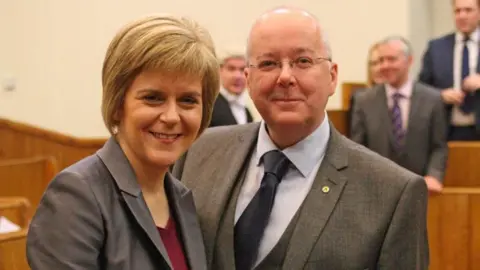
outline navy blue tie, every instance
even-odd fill
[[[263,233],[268,223],[273,205],[277,187],[283,177],[287,172],[290,162],[286,156],[281,152],[277,150],[273,150],[264,154],[263,159],[264,173],[260,187],[252,200],[242,214],[236,224],[234,230],[234,244],[235,264],[237,270],[249,270],[253,268],[256,261]]]
[[[465,78],[469,75],[470,71],[469,58],[469,54],[468,43],[469,39],[467,35],[464,40],[464,43],[462,57],[462,65],[461,76],[462,83]],[[473,111],[475,102],[474,95],[473,93],[466,91],[464,91],[465,97],[463,102],[460,106],[460,109],[465,113],[470,113]]]

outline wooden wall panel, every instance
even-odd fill
[[[342,110],[349,110],[350,104],[350,99],[352,95],[355,91],[359,89],[363,89],[367,87],[366,83],[358,82],[346,82],[342,84]]]
[[[0,270],[28,270],[30,269],[27,262],[26,255],[26,239],[27,231],[28,230],[24,229],[20,231],[4,234],[0,234]]]
[[[445,188],[443,194],[430,196],[428,210],[428,228],[430,251],[430,270],[476,270],[480,264],[480,215],[478,214],[480,210],[480,188]]]
[[[29,218],[28,216],[30,209],[30,202],[24,197],[0,197],[0,217],[3,216],[7,218],[10,221],[14,223],[22,228],[26,228],[29,222]]]
[[[87,156],[92,154],[102,147],[107,138],[93,139],[82,139],[66,135],[53,131],[42,129],[29,125],[19,123],[0,118],[0,159],[28,158],[38,156],[52,156],[56,159],[58,167],[60,170]]]
[[[480,142],[449,142],[449,153],[445,178],[445,186],[466,187],[480,187]]]
[[[327,112],[329,119],[337,130],[342,134],[346,136],[349,134],[348,117],[348,111],[346,110],[328,110]]]
[[[38,205],[45,190],[49,183],[58,172],[54,159],[51,157],[38,157],[34,158],[18,159],[0,161],[0,196],[5,197],[5,196],[26,197],[31,204],[31,208],[28,212],[28,217],[31,218]]]

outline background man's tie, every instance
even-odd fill
[[[394,140],[393,144],[396,151],[397,151],[402,147],[405,134],[405,131],[403,127],[403,123],[401,109],[399,105],[399,100],[404,97],[403,96],[403,95],[399,93],[395,93],[392,97],[393,97],[393,105],[391,113],[392,117],[392,121],[393,133]]]
[[[464,43],[462,57],[462,63],[461,76],[462,84],[464,79],[468,76],[470,72],[469,57],[469,50],[467,45],[468,45],[469,38],[467,35],[464,40]],[[460,106],[460,108],[463,112],[468,114],[469,113],[473,112],[475,100],[474,94],[470,92],[466,91],[464,91],[465,97],[463,102]]]

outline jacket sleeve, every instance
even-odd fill
[[[100,254],[103,244],[104,234],[101,214],[95,196],[87,183],[77,174],[63,171],[51,183],[44,194],[30,225],[27,237],[27,259],[32,270],[48,270],[52,269],[63,270],[87,270],[102,269],[99,260]]]

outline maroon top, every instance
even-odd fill
[[[165,228],[157,227],[163,243],[166,249],[173,268],[173,270],[189,270],[183,250],[183,247],[176,229],[176,225],[173,217],[170,217]]]

